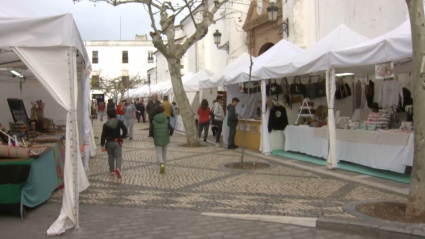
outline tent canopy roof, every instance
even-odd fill
[[[322,39],[313,46],[305,51],[289,59],[284,59],[268,65],[254,72],[255,78],[262,79],[278,78],[282,77],[299,75],[326,70],[329,69],[329,52],[344,49],[368,41],[369,39],[357,33],[344,25],[340,25],[328,35]]]
[[[262,67],[268,64],[273,64],[274,62],[281,61],[285,59],[288,59],[297,55],[305,51],[304,50],[287,41],[283,39],[276,44],[267,51],[253,60],[254,63],[252,67],[252,73],[258,70]],[[246,82],[249,80],[250,62],[246,63],[228,73],[225,77],[225,85]],[[250,80],[255,80],[254,77]],[[261,79],[256,79],[257,80]]]
[[[211,88],[215,88],[223,85],[224,80],[224,76],[226,75],[240,66],[246,64],[244,65],[249,64],[250,60],[250,56],[248,53],[244,52],[245,53],[241,54],[238,58],[226,65],[224,69],[220,72],[215,74],[208,80],[204,80],[199,82],[199,87],[200,89]]]

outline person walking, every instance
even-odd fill
[[[171,117],[172,111],[172,106],[170,102],[167,100],[169,99],[168,96],[164,96],[163,99],[162,105],[165,111],[164,112],[164,113],[167,118],[169,122]]]
[[[124,112],[126,102],[127,101],[123,100],[120,105],[117,106],[117,118],[122,121],[124,122],[124,120],[125,110]]]
[[[100,102],[98,106],[98,110],[100,118],[100,121],[103,121],[104,114],[105,112],[105,107],[106,109],[105,104],[104,102]]]
[[[236,126],[237,128],[239,118],[238,114],[236,112],[236,108],[235,108],[238,104],[239,103],[239,99],[237,98],[233,98],[232,101],[232,103],[227,106],[228,115],[227,124],[229,127],[228,150],[229,149],[234,149],[238,148],[235,144]]]
[[[153,132],[153,120],[156,114],[156,110],[161,104],[160,100],[159,102],[157,94],[153,94],[152,97],[152,99],[148,102],[147,107],[146,107],[149,119],[149,124],[150,122],[149,129],[149,136],[147,137],[153,137],[152,130]]]
[[[201,103],[201,105],[198,109],[198,119],[199,117],[198,124],[198,137],[201,138],[202,133],[204,130],[204,142],[207,142],[208,132],[209,132],[210,118],[210,110],[208,102],[206,99],[203,99]]]
[[[165,173],[165,167],[167,155],[167,147],[170,142],[170,138],[173,134],[174,130],[171,125],[165,114],[164,115],[165,110],[163,106],[159,106],[156,110],[156,115],[153,120],[153,135],[155,148],[156,150],[157,158],[160,168],[160,172],[161,174]]]
[[[143,98],[141,98],[139,102],[136,105],[136,109],[139,111],[135,113],[137,114],[136,115],[138,122],[139,124],[140,122],[140,117],[144,118],[143,119],[143,123],[146,123],[145,114],[145,107]]]
[[[111,98],[110,100],[109,98],[107,105],[106,110],[113,109],[117,108],[116,107],[116,106]]]
[[[211,115],[211,128],[214,138],[216,137],[217,126],[216,122],[214,118],[215,114],[214,116],[214,111],[215,103],[218,101],[214,100],[213,103],[213,107],[212,107],[210,115]]]
[[[117,119],[117,113],[115,109],[108,109],[107,114],[108,120],[103,126],[101,137],[101,151],[103,152],[107,151],[109,164],[110,174],[112,177],[116,174],[118,178],[122,177],[121,171],[122,159],[122,149],[123,139],[126,138],[127,133],[127,129],[122,121]]]
[[[177,104],[174,102],[172,102],[172,111],[170,121],[170,123],[174,130],[176,124],[176,120],[177,108]]]
[[[217,127],[216,136],[216,146],[219,147],[220,145],[220,141],[223,125],[224,117],[225,119],[224,111],[221,104],[223,102],[223,98],[221,96],[217,96],[216,101],[214,105],[214,117],[215,123]]]
[[[138,111],[134,105],[133,103],[132,105],[131,99],[127,99],[127,100],[124,106],[123,111],[125,112],[124,117],[124,124],[127,128],[128,130],[128,134],[129,140],[132,140],[133,133],[134,119],[135,112],[139,112]]]

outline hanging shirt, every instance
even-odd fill
[[[381,85],[379,99],[379,105],[383,108],[388,108],[393,106],[394,105],[398,105],[399,101],[399,96],[403,97],[403,95],[402,86],[400,82],[396,80],[388,80],[383,82]]]
[[[270,113],[268,125],[268,131],[270,132],[273,130],[284,130],[288,124],[288,120],[286,111],[285,107],[281,106],[274,106],[270,109]]]

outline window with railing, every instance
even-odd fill
[[[150,51],[148,53],[148,59],[147,57],[148,63],[154,63],[154,58],[153,53],[154,52]]]
[[[123,51],[122,54],[122,63],[129,63],[128,52],[129,51]]]
[[[92,63],[94,64],[98,64],[99,62],[98,51],[92,51]]]

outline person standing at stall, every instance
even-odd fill
[[[98,106],[98,110],[100,118],[100,121],[103,121],[104,114],[105,112],[105,107],[106,109],[105,104],[104,102],[100,102]]]
[[[239,117],[237,113],[236,112],[236,108],[235,108],[238,104],[239,103],[239,99],[237,98],[233,98],[232,101],[232,103],[227,106],[228,113],[227,124],[229,128],[228,148],[229,149],[234,149],[238,148],[235,144],[236,129],[238,124]]]
[[[206,99],[203,99],[201,103],[201,105],[198,109],[198,116],[199,120],[198,127],[198,137],[201,138],[202,133],[204,130],[204,142],[207,142],[208,133],[209,129],[210,121],[210,110],[208,102]]]
[[[110,175],[113,176],[117,175],[118,179],[122,177],[121,171],[122,159],[122,151],[123,139],[126,138],[127,133],[127,129],[122,121],[117,119],[117,111],[114,109],[108,109],[107,114],[108,120],[103,126],[101,137],[101,151],[103,152],[107,151],[110,171]]]
[[[143,119],[143,123],[146,123],[145,114],[145,107],[143,98],[141,98],[139,102],[136,105],[136,109],[139,111],[135,113],[137,114],[136,115],[138,122],[139,124],[140,122],[140,117],[144,118]]]
[[[217,96],[216,101],[214,105],[214,117],[215,123],[217,127],[216,136],[216,146],[219,147],[220,145],[220,140],[223,126],[224,116],[225,118],[224,111],[221,104],[223,101],[222,97],[221,96]]]
[[[149,136],[147,137],[153,137],[153,132],[152,134],[153,128],[153,120],[156,114],[156,110],[161,104],[160,100],[159,102],[157,94],[153,94],[152,97],[152,98],[148,103],[146,109],[148,114],[150,126],[149,124]]]
[[[216,122],[214,118],[215,114],[214,116],[214,111],[215,103],[218,101],[214,100],[213,103],[213,107],[212,107],[210,115],[211,115],[211,128],[214,138],[216,135],[217,127]]]

